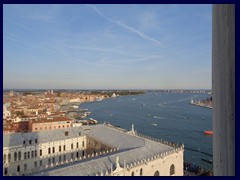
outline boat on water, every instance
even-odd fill
[[[76,109],[80,107],[76,105],[75,105],[71,106]]]
[[[212,135],[213,133],[213,131],[211,130],[206,130],[205,129],[204,134],[208,135]]]
[[[164,108],[165,106],[164,105],[160,103],[159,105],[158,103],[159,106]]]
[[[153,126],[157,126],[157,124],[150,124]]]
[[[142,106],[145,106],[144,102],[143,104],[142,102]]]

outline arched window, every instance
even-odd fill
[[[17,161],[17,152],[15,152],[14,155],[14,161]]]
[[[84,140],[82,143],[82,147],[84,147]]]
[[[140,172],[140,176],[144,175],[143,174],[143,169],[141,167]]]
[[[134,172],[133,173],[132,171],[131,176],[134,176]]]
[[[159,172],[160,171],[156,171],[154,174],[154,176],[159,176],[160,175]]]
[[[4,163],[6,163],[6,154],[4,154]]]
[[[19,150],[18,155],[18,160],[21,160],[21,152]]]
[[[9,152],[8,157],[8,162],[11,162],[11,154]]]
[[[174,175],[175,173],[175,166],[172,164],[170,167],[170,175]]]

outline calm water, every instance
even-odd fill
[[[94,102],[81,104],[80,108],[86,108],[93,113],[89,117],[99,120],[99,123],[108,122],[117,126],[130,130],[133,123],[136,130],[140,133],[169,141],[180,143],[184,143],[186,149],[187,148],[201,151],[212,155],[212,136],[204,135],[203,130],[212,130],[212,111],[211,109],[199,107],[188,104],[191,98],[195,100],[201,99],[205,99],[210,96],[206,94],[178,93],[159,93],[152,92],[142,95],[128,96],[124,96],[108,99],[98,102]],[[207,169],[211,169],[212,165],[202,160],[201,158],[209,160],[213,157],[200,152],[196,152],[185,149],[184,155],[184,159],[189,162],[192,162]],[[153,124],[157,124],[157,126],[151,125]]]

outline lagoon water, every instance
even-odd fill
[[[184,143],[185,147],[184,157],[185,161],[197,164],[207,169],[212,169],[212,165],[202,160],[202,159],[212,160],[212,136],[203,134],[203,130],[212,130],[212,109],[205,108],[192,105],[189,104],[191,97],[193,100],[206,99],[211,95],[205,94],[182,93],[152,92],[147,92],[146,94],[127,96],[122,96],[115,98],[106,99],[101,101],[80,104],[80,108],[88,109],[91,113],[88,118],[98,119],[99,123],[108,122],[114,125],[119,126],[125,129],[130,130],[133,123],[136,130],[140,133],[160,139],[178,143]]]

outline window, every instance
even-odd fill
[[[19,150],[18,155],[18,160],[21,160],[21,152]]]
[[[29,144],[33,143],[32,142],[32,140],[29,140]]]
[[[73,149],[73,144],[71,144],[71,149]]]
[[[73,153],[71,153],[71,159],[73,159]]]
[[[66,150],[66,146],[64,144],[63,148],[64,152]]]
[[[51,165],[51,159],[49,157],[48,162],[48,164]]]
[[[82,156],[84,156],[84,151],[82,151]]]
[[[8,169],[6,168],[4,168],[4,175],[7,175],[8,173]]]
[[[17,168],[17,172],[20,172],[20,165],[18,165]]]
[[[76,146],[76,148],[79,148],[79,143],[77,141]]]
[[[6,154],[4,154],[4,163],[6,163]]]
[[[40,156],[42,156],[42,149],[40,149]]]
[[[23,145],[25,145],[26,141],[25,143],[25,139],[23,142]]]
[[[66,161],[66,155],[63,156],[63,161]]]
[[[82,143],[82,147],[84,147],[84,140]]]
[[[24,164],[24,169],[26,172],[27,168],[27,164]]]
[[[79,157],[79,153],[77,151],[76,155],[77,159]]]
[[[48,148],[48,154],[51,154],[51,148]]]
[[[68,136],[68,131],[65,131],[65,136]]]
[[[143,174],[143,169],[141,167],[140,172],[140,176],[144,175]]]
[[[11,154],[9,152],[8,157],[8,162],[11,162]]]
[[[38,142],[38,140],[36,138],[35,141],[36,145]]]
[[[133,173],[132,171],[131,176],[134,176],[134,172]]]
[[[79,136],[81,136],[81,132],[79,132]]]
[[[27,159],[27,152],[24,152],[24,159]]]
[[[27,152],[28,156],[29,159],[30,157],[30,152]]]
[[[172,164],[170,167],[170,175],[174,175],[175,173],[175,166]]]
[[[59,152],[61,152],[61,146],[59,146]]]
[[[60,126],[57,127],[60,128]]]
[[[59,162],[63,161],[62,160],[60,155],[59,158]]]
[[[17,161],[17,152],[15,152],[14,155],[14,161]]]
[[[34,155],[34,151],[31,151],[31,156],[33,159]]]
[[[37,128],[34,129],[37,130]]]
[[[37,157],[37,150],[35,150],[35,157]]]
[[[37,161],[34,162],[34,167],[37,168]]]
[[[154,174],[154,176],[159,176],[160,173],[158,172],[160,171],[156,171]]]
[[[53,156],[52,161],[53,165],[55,162],[55,158]]]
[[[53,153],[55,153],[55,147],[53,147],[52,150]]]
[[[42,161],[41,159],[39,163],[40,167],[42,166]]]

